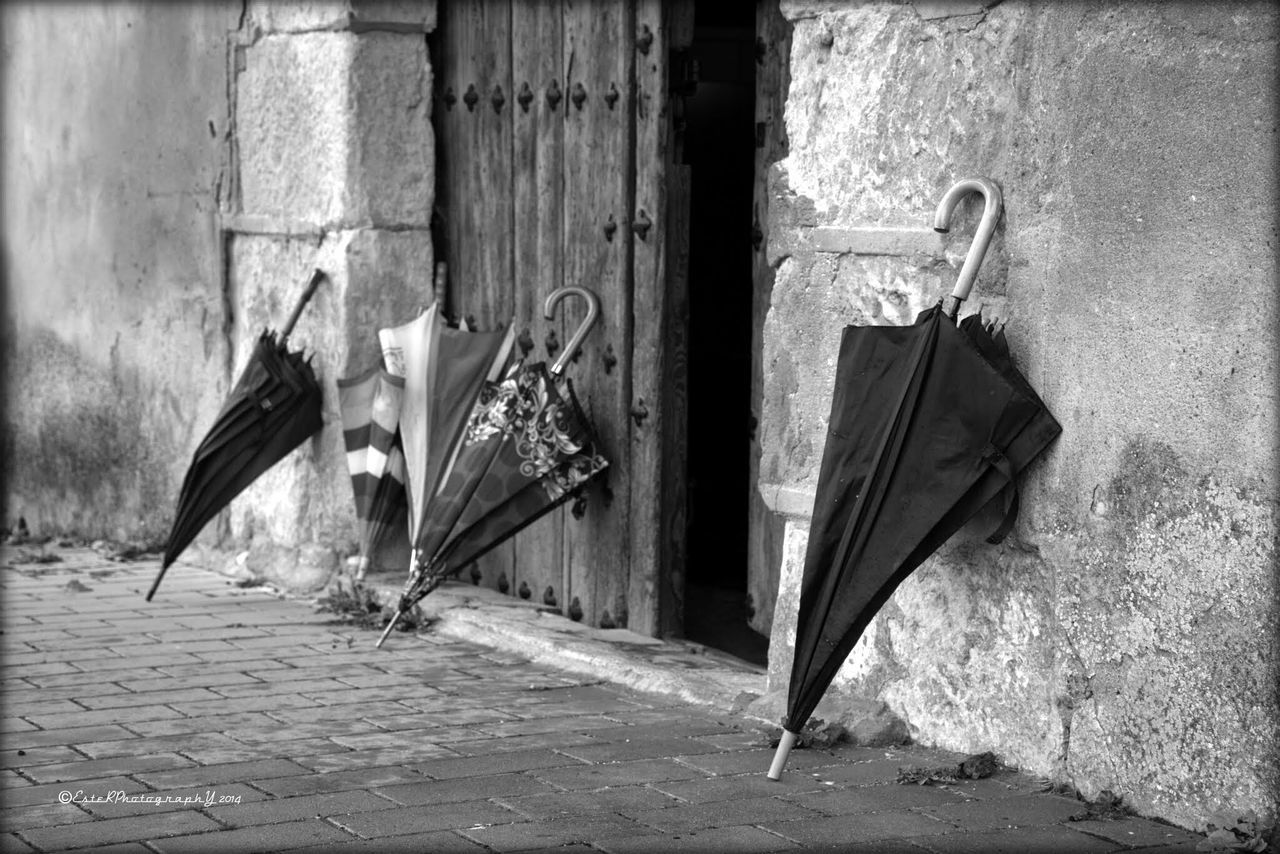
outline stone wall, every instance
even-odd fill
[[[345,3],[18,5],[4,7],[4,106],[5,270],[9,286],[4,447],[6,524],[23,514],[34,533],[154,541],[166,536],[189,457],[212,422],[262,328],[282,326],[314,266],[329,274],[289,340],[310,353],[324,389],[324,430],[252,485],[192,547],[228,550],[259,575],[303,590],[321,584],[356,543],[334,380],[372,365],[378,357],[376,328],[403,322],[432,300],[432,251],[429,228],[435,178],[427,34],[435,25],[433,2],[353,2]]]
[[[95,6],[5,4],[0,14],[3,37],[3,161],[6,414],[3,456],[7,527],[23,515],[36,535],[67,533],[122,539],[164,536],[189,454],[228,391],[228,345],[221,279],[220,197],[228,176],[223,143],[230,131],[226,78],[227,36],[237,23],[238,5],[149,6],[106,3]]]
[[[768,249],[776,274],[764,336],[759,494],[786,522],[770,664],[771,702],[777,712],[789,673],[808,520],[824,441],[840,330],[844,324],[904,324],[949,291],[976,223],[979,203],[967,205],[946,240],[928,230],[937,200],[958,178],[986,174],[1004,188],[1006,210],[967,310],[1005,319],[1015,360],[1064,426],[1063,436],[1023,478],[1021,520],[1005,545],[987,546],[979,529],[965,530],[900,588],[842,668],[827,705],[852,725],[899,716],[917,740],[963,751],[994,750],[1014,765],[1075,786],[1087,797],[1109,788],[1142,812],[1196,828],[1219,811],[1252,809],[1273,816],[1280,793],[1280,603],[1276,568],[1276,10],[1266,4],[782,3],[794,28],[786,118],[789,155],[772,169]]]

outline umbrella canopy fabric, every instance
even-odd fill
[[[442,489],[428,505],[425,524],[415,545],[420,558],[399,602],[399,614],[410,609],[439,584],[506,539],[579,493],[584,485],[609,465],[598,451],[594,432],[567,379],[554,380],[544,363],[513,367],[500,382],[487,384],[471,412],[455,462]]]
[[[1002,332],[997,341],[979,321],[958,327],[939,305],[922,313],[912,327],[847,327],[843,333],[826,445],[820,469],[801,590],[796,643],[784,728],[794,739],[872,619],[902,581],[979,510],[1010,487],[1017,472],[1042,451],[1061,429],[1009,359]],[[782,770],[777,759],[772,777]]]
[[[214,423],[194,454],[181,490],[175,520],[164,551],[162,567],[145,598],[150,602],[167,570],[205,525],[256,479],[322,427],[321,390],[311,365],[300,352],[288,352],[286,340],[304,307],[325,275],[316,269],[287,324],[277,333],[264,329],[257,342],[247,364]]]
[[[354,377],[337,380],[348,467],[351,478],[357,513],[361,526],[359,579],[364,576],[379,544],[390,530],[405,523],[407,500],[405,488],[406,467],[399,431],[399,422],[404,390],[404,379],[393,375],[378,365]]]
[[[465,420],[485,381],[498,377],[509,360],[514,340],[512,324],[505,331],[481,332],[448,328],[436,302],[426,312],[405,325],[378,331],[388,371],[404,377],[404,394],[400,417],[400,427],[406,463],[410,537],[415,542],[423,524],[428,503],[438,491],[452,461]]]
[[[459,454],[448,481],[430,507],[420,550],[433,556],[438,571],[449,576],[564,501],[608,465],[597,451],[593,433],[568,380],[556,383],[541,362],[514,371],[507,379],[486,389],[473,410]]]

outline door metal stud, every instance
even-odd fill
[[[638,211],[632,226],[633,231],[643,240],[647,240],[647,235],[653,224],[645,210],[642,208]]]

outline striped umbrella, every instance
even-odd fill
[[[364,577],[380,544],[388,532],[405,523],[407,507],[405,460],[399,432],[399,422],[404,392],[404,379],[394,375],[378,365],[354,377],[339,379],[337,383],[349,472],[351,477],[358,518],[361,524],[359,578]]]

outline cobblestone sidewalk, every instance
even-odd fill
[[[678,699],[648,694],[456,639],[398,634],[381,651],[373,648],[375,633],[334,625],[308,603],[235,586],[222,576],[181,564],[171,569],[152,604],[142,600],[158,563],[112,563],[87,550],[49,549],[56,562],[29,562],[34,550],[0,550],[0,590],[3,594],[3,683],[0,851],[92,850],[101,852],[378,851],[734,852],[740,854],[805,850],[860,852],[1193,852],[1200,836],[1141,819],[1068,821],[1084,807],[1012,772],[955,785],[898,785],[897,768],[955,762],[959,757],[916,748],[806,750],[794,752],[781,782],[765,779],[771,752],[753,726]]]

